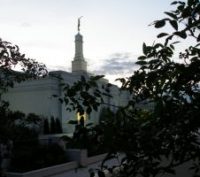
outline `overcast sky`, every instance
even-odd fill
[[[90,71],[108,75],[108,77],[113,76],[118,76],[123,75],[135,68],[134,62],[137,56],[141,54],[142,44],[144,42],[152,44],[158,32],[152,27],[147,26],[152,22],[163,17],[163,12],[171,9],[170,4],[171,0],[0,0],[0,38],[18,45],[23,53],[28,57],[35,59],[46,64],[50,69],[55,68],[71,71],[71,62],[74,56],[74,36],[77,32],[77,17],[84,16],[81,20],[81,32],[84,42],[84,55],[88,63]]]

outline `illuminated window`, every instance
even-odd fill
[[[87,114],[85,113],[81,115],[80,115],[79,111],[76,115],[77,117],[77,119],[79,122],[82,116],[85,122],[87,119]]]

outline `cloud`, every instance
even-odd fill
[[[91,71],[95,73],[96,74],[103,74],[108,75],[106,74],[113,75],[121,75],[133,73],[133,71],[137,69],[138,67],[135,63],[137,59],[137,56],[134,56],[129,53],[115,53],[112,55],[107,59],[105,59],[103,64],[97,69],[93,71]]]
[[[58,65],[60,66],[47,65],[48,70],[51,71],[62,71],[71,72],[70,69],[71,71],[70,67],[64,66],[62,66]]]
[[[23,22],[23,24],[22,22],[20,26],[25,28],[30,27],[31,27],[31,24],[27,22]]]

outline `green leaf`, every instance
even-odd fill
[[[156,21],[155,24],[155,28],[160,28],[164,26],[165,24],[165,20],[158,20],[160,21]]]
[[[66,105],[70,102],[69,101],[67,98],[64,98],[64,101]]]
[[[146,56],[147,52],[146,48],[147,48],[145,43],[143,43],[143,52]]]
[[[96,112],[98,110],[98,106],[95,104],[93,104],[93,108]]]
[[[168,35],[168,33],[159,33],[161,34],[157,35],[157,38],[160,38]]]
[[[190,7],[188,7],[182,10],[182,18],[186,18],[190,16],[191,15],[191,11]]]
[[[173,5],[175,5],[179,2],[175,1],[174,1],[170,4]]]
[[[172,45],[180,43],[180,41],[176,41],[171,43]]]
[[[142,56],[138,57],[138,60],[145,60],[146,58],[146,56]]]
[[[78,124],[78,121],[76,120],[69,120],[69,122],[67,123],[74,125]]]
[[[89,105],[87,109],[86,108],[86,113],[89,114],[92,112],[92,109]]]
[[[200,33],[197,38],[197,42],[200,42]]]
[[[154,47],[155,49],[160,47],[163,48],[164,47],[163,44],[159,43],[155,44]]]
[[[136,64],[140,65],[144,65],[148,63],[145,61],[137,61]]]
[[[200,45],[200,44],[199,42],[196,46],[195,44],[195,47],[199,47]]]
[[[190,59],[193,63],[194,62],[198,61],[198,57],[194,57]]]
[[[94,125],[94,123],[90,123],[86,124],[86,127],[89,127]]]
[[[169,22],[173,28],[177,31],[178,29],[178,25],[176,20],[170,20]]]
[[[63,103],[63,99],[59,98],[57,99],[62,103]]]
[[[192,6],[194,4],[194,0],[189,0],[187,1],[189,6]]]
[[[173,47],[175,46],[170,44],[170,48],[174,50],[175,48]]]
[[[180,5],[176,8],[181,11],[184,9],[184,5]]]
[[[174,34],[184,39],[188,38],[187,37],[187,35],[185,31],[181,31],[179,32],[175,32]]]
[[[164,13],[174,19],[177,19],[177,16],[175,14],[168,12],[164,12]]]
[[[104,77],[104,75],[98,75],[96,76],[91,76],[91,79],[94,80],[98,80]]]
[[[105,177],[105,175],[102,171],[98,171],[98,176],[101,177]]]
[[[86,81],[85,77],[83,76],[81,76],[81,82],[85,83]]]

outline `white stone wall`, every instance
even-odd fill
[[[5,100],[9,101],[11,110],[15,110],[14,111],[18,110],[23,112],[27,114],[28,113],[33,113],[47,117],[52,117],[50,116],[59,117],[61,116],[61,106],[59,101],[53,97],[54,94],[59,95],[60,93],[58,80],[51,78],[47,77],[42,79],[36,80],[27,81],[19,84],[15,84],[15,87],[10,89],[9,90],[3,97]]]
[[[23,112],[27,114],[30,113],[34,113],[42,116],[48,118],[52,116],[55,118],[59,118],[62,124],[63,131],[66,133],[71,133],[74,129],[74,125],[68,125],[69,120],[76,120],[77,116],[75,111],[70,112],[66,110],[66,106],[59,101],[58,98],[53,97],[53,95],[64,97],[62,90],[60,86],[61,81],[55,77],[50,76],[37,80],[33,80],[24,82],[19,84],[15,84],[15,87],[9,90],[4,96],[5,100],[9,101],[11,110],[18,110]],[[127,96],[126,94],[121,94],[117,86],[112,86],[110,92],[113,96],[113,98],[109,99],[105,97],[104,101],[108,104],[119,106],[123,105]],[[64,71],[57,71],[53,74],[58,74],[63,78],[63,82],[71,85],[76,81],[80,79],[80,74],[63,72]],[[102,105],[97,111],[93,111],[89,116],[89,118],[86,122],[86,124],[91,122],[95,124],[98,124],[101,108],[109,105]],[[99,81],[99,87],[100,89],[102,84],[108,84],[107,80],[103,79]],[[117,108],[117,107],[109,106],[114,112]],[[86,79],[89,76],[85,75]]]

